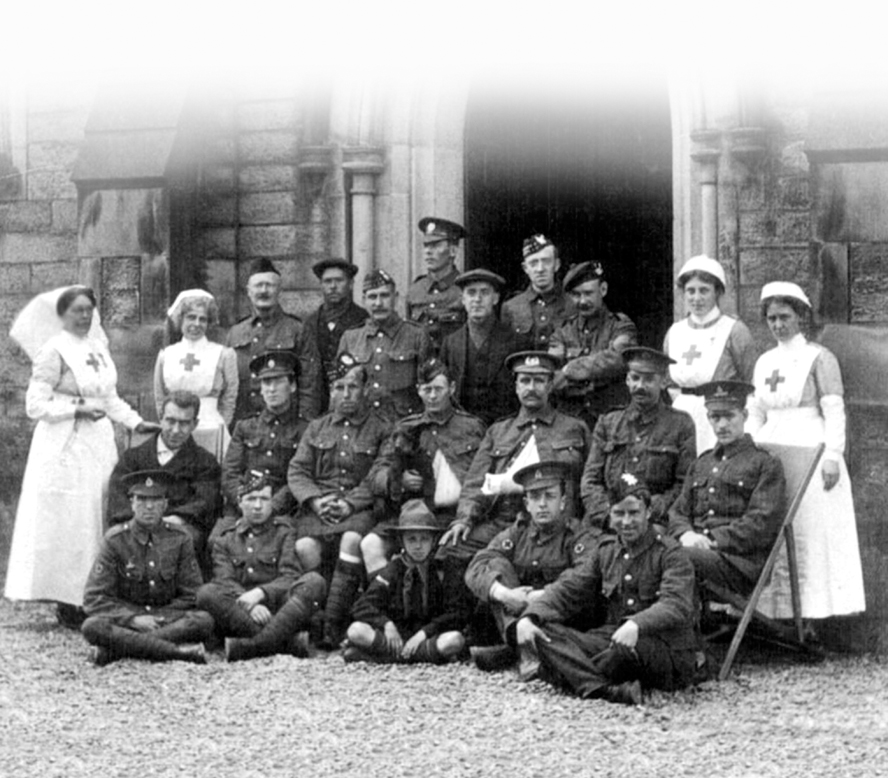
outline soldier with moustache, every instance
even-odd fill
[[[485,547],[500,532],[512,524],[522,505],[522,490],[513,480],[514,474],[524,466],[546,460],[557,460],[570,464],[574,475],[568,482],[566,500],[570,514],[578,516],[579,500],[574,479],[580,471],[588,453],[591,432],[583,421],[557,411],[550,403],[553,376],[558,362],[546,352],[528,351],[511,355],[506,363],[515,376],[515,390],[521,407],[518,413],[496,422],[488,428],[466,476],[455,518],[441,539],[442,555],[465,568],[474,554]]]
[[[425,329],[417,323],[402,319],[396,310],[398,295],[395,282],[389,273],[380,269],[366,274],[363,284],[363,301],[371,315],[363,325],[345,332],[340,340],[339,354],[347,353],[366,368],[368,378],[366,397],[369,405],[393,420],[422,411],[422,405],[416,389],[419,366],[431,355],[431,342]]]
[[[624,407],[629,400],[625,379],[626,367],[621,355],[623,349],[637,344],[637,332],[634,323],[624,314],[611,312],[603,300],[609,291],[604,269],[599,262],[587,261],[572,267],[565,276],[564,288],[574,301],[576,311],[553,332],[548,351],[563,361],[563,366],[556,377],[556,403],[560,410],[583,418],[592,428],[601,414],[618,407]]]
[[[311,419],[318,415],[321,395],[319,364],[312,356],[303,339],[303,325],[299,318],[285,312],[279,303],[282,283],[280,273],[270,260],[263,258],[252,261],[246,289],[251,308],[251,314],[230,328],[224,345],[233,348],[237,356],[239,382],[234,422],[264,410],[259,383],[251,373],[250,364],[253,359],[269,351],[291,350],[300,362],[299,406],[304,418]]]
[[[668,369],[673,360],[661,351],[636,346],[625,349],[621,354],[627,369],[626,382],[631,398],[627,408],[601,415],[593,430],[590,453],[581,478],[581,494],[585,508],[585,523],[599,532],[606,529],[609,506],[607,495],[623,474],[630,473],[646,483],[651,493],[651,521],[664,527],[668,521],[668,511],[680,493],[687,473],[696,458],[695,441],[695,425],[689,414],[673,408],[664,401],[664,391],[668,385]]]
[[[465,313],[462,303],[461,293],[455,282],[460,273],[455,265],[460,242],[466,235],[465,229],[457,223],[431,215],[420,220],[417,226],[422,234],[423,256],[428,272],[418,277],[409,287],[406,300],[407,318],[424,326],[429,335],[433,351],[437,353],[445,337],[460,327],[465,320]]]
[[[356,266],[341,258],[326,258],[314,264],[311,270],[320,282],[323,300],[319,308],[305,319],[303,333],[305,347],[319,367],[320,385],[319,413],[327,413],[329,401],[329,385],[327,381],[327,373],[334,368],[340,340],[344,331],[362,325],[370,314],[352,300],[354,280],[357,270]]]
[[[522,267],[529,280],[529,287],[507,300],[502,307],[501,320],[523,339],[529,339],[528,349],[549,350],[552,335],[562,323],[575,312],[575,302],[561,287],[556,277],[560,266],[557,248],[548,238],[541,234],[536,234],[523,241],[522,253],[523,257]]]

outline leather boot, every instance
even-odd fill
[[[363,578],[362,565],[340,559],[336,566],[327,597],[325,612],[324,634],[321,646],[325,648],[336,648],[343,641],[350,617],[351,608],[355,600]]]
[[[610,702],[635,706],[641,706],[643,701],[641,686],[639,680],[634,680],[614,685],[610,685],[603,687],[602,696]]]
[[[511,647],[506,645],[497,645],[493,646],[473,647],[470,652],[477,668],[486,672],[493,672],[507,669],[515,664],[517,657],[515,650]]]
[[[237,603],[236,599],[219,591],[214,584],[200,588],[198,593],[197,604],[200,609],[210,613],[214,620],[218,630],[223,634],[238,637],[253,637],[261,631],[261,626],[254,621],[246,610]]]
[[[200,659],[193,650],[184,650],[179,646],[166,640],[160,639],[150,633],[140,633],[124,628],[112,625],[108,633],[108,643],[104,646],[115,658],[130,658],[143,659],[151,661],[166,661],[181,660],[196,663],[205,663],[205,658],[202,654],[202,645]]]
[[[309,627],[312,610],[312,605],[305,602],[298,596],[292,598],[276,613],[272,619],[255,637],[247,639],[226,639],[225,644],[226,659],[230,662],[288,652],[297,633]]]

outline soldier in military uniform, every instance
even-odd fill
[[[329,398],[329,385],[326,379],[327,372],[333,368],[342,334],[347,330],[362,325],[369,315],[365,309],[353,302],[352,293],[357,267],[343,259],[329,257],[314,264],[311,270],[320,282],[324,300],[317,310],[305,319],[302,338],[305,348],[318,366],[319,383],[320,387],[319,406],[320,413],[327,413]]]
[[[585,523],[599,531],[608,529],[606,523],[609,507],[607,494],[623,473],[631,473],[646,483],[652,494],[651,521],[665,526],[668,520],[667,511],[680,493],[686,474],[696,458],[695,443],[695,425],[689,414],[675,409],[663,401],[663,393],[668,384],[668,368],[674,361],[662,352],[643,347],[629,347],[621,353],[628,369],[626,381],[632,399],[626,409],[611,412],[601,416],[593,430],[590,454],[584,469],[581,482],[581,494],[585,508]]]
[[[237,357],[239,381],[234,422],[262,411],[264,406],[258,381],[251,373],[250,364],[254,358],[271,350],[288,350],[293,352],[300,361],[300,382],[298,400],[300,411],[307,420],[318,415],[320,398],[319,365],[303,342],[303,325],[299,318],[284,312],[279,302],[281,287],[281,276],[271,261],[263,258],[255,260],[250,264],[247,293],[252,313],[229,329],[225,344],[235,350]]]
[[[466,572],[465,579],[470,591],[483,603],[489,604],[504,646],[474,649],[473,656],[480,669],[496,669],[516,661],[514,625],[529,603],[541,595],[545,587],[558,579],[564,571],[579,565],[596,547],[596,538],[581,526],[579,520],[569,516],[566,510],[567,481],[573,476],[569,463],[554,460],[524,467],[514,475],[514,481],[524,489],[524,508],[513,525],[501,532],[483,549],[474,556]]]
[[[696,656],[694,625],[694,572],[685,552],[671,539],[656,534],[649,522],[650,492],[634,475],[625,473],[611,491],[610,522],[617,534],[602,537],[594,553],[583,564],[568,571],[529,604],[515,628],[518,646],[539,654],[539,677],[585,698],[604,698],[614,702],[637,705],[642,701],[643,688],[680,689],[693,681]],[[602,611],[602,623],[583,633],[564,624],[591,601]]]
[[[324,646],[333,647],[341,642],[347,622],[349,610],[363,578],[363,567],[360,554],[361,539],[373,526],[372,495],[366,478],[381,446],[391,431],[391,423],[374,408],[368,408],[365,395],[368,383],[367,366],[359,364],[349,353],[340,353],[335,371],[329,376],[331,385],[331,412],[310,423],[289,465],[287,483],[299,506],[294,522],[297,534],[296,550],[304,571],[320,569],[326,555],[335,550],[337,558],[325,609]]]
[[[425,217],[419,221],[418,228],[422,234],[423,256],[429,273],[418,276],[408,289],[406,302],[407,318],[424,326],[429,334],[433,350],[437,352],[446,336],[458,329],[465,320],[461,291],[455,284],[459,272],[455,265],[459,244],[466,234],[464,228],[457,223],[436,217]]]
[[[621,355],[622,350],[637,343],[637,334],[635,324],[623,313],[612,313],[604,302],[608,289],[604,269],[599,262],[589,261],[572,267],[565,276],[564,289],[573,299],[576,309],[553,333],[548,350],[563,361],[563,366],[556,378],[555,402],[559,409],[582,418],[593,428],[600,414],[618,407],[624,407],[629,400],[625,379],[626,367]]]
[[[217,632],[225,636],[225,654],[228,662],[281,653],[307,656],[307,644],[297,638],[298,633],[308,629],[312,615],[320,606],[326,590],[324,578],[315,572],[303,573],[295,552],[295,540],[289,516],[273,516],[273,487],[266,473],[255,471],[243,474],[238,492],[241,516],[236,525],[216,539],[213,551],[214,570],[213,581],[201,587],[197,594],[197,606],[210,613],[215,620]]]
[[[402,319],[396,311],[397,293],[393,278],[384,270],[377,270],[365,275],[363,286],[364,303],[370,312],[370,317],[363,326],[345,332],[340,342],[339,353],[347,352],[366,367],[368,376],[367,397],[369,404],[394,420],[423,410],[416,388],[418,367],[431,355],[431,346],[428,334],[421,325]]]
[[[393,522],[385,520],[398,514],[405,499],[422,497],[433,511],[440,530],[446,529],[454,518],[462,484],[486,430],[483,421],[453,405],[455,386],[443,361],[433,356],[420,367],[418,390],[425,409],[422,413],[409,415],[397,423],[392,434],[383,446],[369,474],[369,481],[374,494],[381,497],[383,521],[364,537],[361,548],[367,576],[371,577],[386,564],[394,549]]]
[[[252,372],[257,378],[265,407],[262,411],[238,422],[222,466],[222,489],[226,502],[225,517],[218,522],[213,538],[232,527],[239,513],[239,488],[241,476],[250,471],[267,472],[273,491],[272,513],[276,516],[292,514],[297,505],[287,484],[288,465],[309,422],[301,416],[294,398],[298,384],[296,372],[299,363],[291,351],[265,353],[255,358],[250,365]]]
[[[201,664],[206,662],[203,643],[213,632],[213,620],[209,614],[196,609],[195,596],[202,580],[190,535],[182,526],[162,521],[167,505],[166,496],[175,476],[161,469],[131,472],[122,478],[130,496],[133,518],[108,530],[86,584],[83,607],[88,617],[80,628],[87,641],[96,647],[95,661],[99,666],[124,657],[160,661],[179,660]]]
[[[553,459],[569,463],[577,477],[587,456],[591,434],[585,422],[554,410],[549,400],[557,360],[545,352],[527,351],[511,355],[506,363],[516,376],[516,390],[521,408],[518,413],[495,423],[487,430],[465,480],[455,519],[441,540],[442,554],[465,567],[476,552],[487,546],[494,536],[511,525],[522,505],[522,489],[513,481],[513,475],[523,466]],[[577,516],[580,506],[575,481],[570,478],[566,498],[569,513]]]
[[[743,431],[747,416],[746,397],[755,390],[752,385],[735,381],[712,381],[697,388],[705,398],[708,417],[718,441],[714,448],[705,452],[696,460],[687,474],[681,494],[669,512],[668,532],[680,542],[690,557],[699,579],[745,596],[751,593],[780,530],[785,506],[785,479],[781,461],[755,444],[750,435]]]
[[[522,250],[523,258],[522,266],[530,282],[528,288],[504,302],[501,313],[501,320],[522,338],[530,341],[528,349],[548,350],[552,335],[562,322],[574,313],[575,305],[572,299],[561,287],[557,280],[557,273],[560,267],[557,249],[545,235],[537,234],[524,241]]]
[[[498,320],[496,309],[505,281],[502,277],[488,270],[478,268],[459,275],[454,283],[462,289],[462,303],[467,313],[467,323],[445,338],[440,355],[457,387],[455,398],[464,409],[480,418],[488,425],[494,421],[518,410],[517,398],[513,390],[514,378],[504,363],[507,355],[531,348],[531,339],[529,335],[520,336],[509,326]]]

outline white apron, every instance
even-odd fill
[[[736,320],[723,314],[712,324],[704,327],[691,327],[687,318],[676,323],[670,328],[668,338],[668,355],[677,362],[670,366],[670,378],[680,388],[695,388],[712,380]],[[708,420],[703,397],[673,391],[673,408],[687,412],[693,418],[696,430],[696,443],[698,456],[716,444],[716,437]]]
[[[163,380],[167,391],[185,390],[197,394],[201,401],[198,424],[193,434],[194,441],[208,451],[221,463],[230,441],[230,433],[218,409],[218,397],[212,394],[215,375],[222,356],[223,346],[204,338],[195,342],[184,339],[164,349]]]
[[[106,417],[98,421],[66,419],[38,421],[29,451],[16,518],[4,595],[10,599],[49,600],[80,606],[86,580],[103,536],[103,521],[109,477],[118,458],[111,421]],[[64,333],[49,341],[46,347],[57,349],[73,373],[80,396],[86,399],[86,407],[102,408],[114,415],[121,402],[116,394],[116,370],[106,347],[101,341],[92,339],[80,340]],[[66,409],[73,408],[74,395],[52,392],[48,401]],[[32,381],[28,394],[47,386]]]
[[[798,562],[802,617],[816,619],[865,611],[864,589],[850,479],[844,460],[839,459],[840,478],[831,491],[824,491],[820,469],[813,476],[793,522]],[[773,349],[760,357],[755,368],[756,401],[767,409],[765,425],[754,436],[756,440],[794,445],[815,446],[824,441],[824,420],[818,407],[798,407],[807,378],[819,351],[819,347],[809,344],[797,354],[781,349]],[[769,583],[763,592],[758,608],[766,617],[792,618],[791,592],[786,554],[783,548],[777,561]]]

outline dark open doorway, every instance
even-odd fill
[[[665,81],[617,91],[596,87],[559,94],[531,87],[509,92],[478,86],[472,91],[467,109],[465,145],[466,183],[467,267],[487,266],[507,278],[512,291],[527,284],[520,265],[522,239],[537,231],[549,236],[560,249],[562,268],[594,257],[606,265],[609,281],[608,305],[612,310],[625,312],[637,323],[642,344],[658,347],[672,319],[673,293],[672,264],[672,144],[669,100]]]

